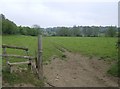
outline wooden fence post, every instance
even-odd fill
[[[38,76],[40,80],[43,80],[43,70],[42,57],[42,35],[38,35],[38,64],[37,62],[38,66]]]
[[[3,50],[3,54],[7,55],[6,48],[4,46]],[[6,61],[6,66],[8,63],[8,57],[5,57]]]

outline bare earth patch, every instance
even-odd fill
[[[50,64],[46,65],[44,65],[44,76],[45,76],[47,80],[46,87],[52,86],[59,87],[117,87],[118,85],[117,81],[118,79],[107,74],[106,72],[110,66],[110,64],[103,60],[99,60],[95,58],[91,58],[83,56],[79,54],[73,53],[66,51],[65,50],[64,54],[67,58],[67,60],[62,60],[58,58],[54,58],[52,59]]]

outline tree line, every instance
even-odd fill
[[[68,36],[83,37],[96,37],[103,36],[114,37],[118,36],[118,30],[116,26],[104,26],[106,27],[100,26],[81,26],[65,27],[58,27],[46,28],[42,28],[38,25],[33,25],[32,27],[24,26],[17,26],[14,22],[9,20],[10,19],[4,18],[6,17],[2,14],[1,13],[0,18],[2,18],[2,34],[18,34],[25,35],[38,36],[36,35],[41,34],[45,36]]]
[[[83,37],[96,37],[103,36],[114,37],[118,36],[118,30],[116,26],[107,26],[105,27],[101,26],[97,27],[99,26],[75,26],[71,27],[60,27],[46,28],[46,30],[48,34],[46,35],[55,36],[68,36]]]
[[[16,34],[27,35],[36,36],[41,33],[41,29],[39,25],[33,25],[32,27],[24,26],[17,26],[14,22],[9,20],[10,19],[4,18],[6,17],[2,14],[1,13],[0,18],[2,18],[2,32],[3,36],[5,34]]]

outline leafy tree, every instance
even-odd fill
[[[120,27],[118,27],[117,32],[118,32],[117,36],[120,37]]]
[[[83,33],[85,37],[89,37],[92,36],[92,28],[88,26],[85,26],[82,31],[83,31]]]
[[[71,33],[73,37],[74,36],[81,36],[81,32],[79,27],[75,26],[74,25],[71,32],[73,33]]]
[[[69,28],[65,27],[60,27],[57,32],[56,34],[59,36],[70,36],[70,32]]]
[[[113,26],[109,27],[106,31],[105,35],[111,37],[112,37],[116,36],[116,32],[117,32],[115,27],[111,27]]]
[[[4,21],[5,20],[5,16],[2,14],[0,14],[0,19],[1,17]]]
[[[3,19],[2,22],[2,33],[5,34],[16,34],[18,32],[17,27],[15,23],[7,19]]]
[[[33,31],[36,35],[39,34],[43,34],[42,30],[39,25],[36,24],[31,27],[35,30]]]
[[[92,36],[94,37],[98,37],[99,35],[99,31],[100,33],[99,27],[93,27],[92,30]]]
[[[19,26],[18,29],[19,27],[19,33],[23,35],[29,35],[34,36],[38,35],[38,30],[37,30],[33,28],[27,27],[23,27]]]
[[[5,18],[5,17],[2,13],[0,16],[2,19],[2,33],[5,34],[16,34],[18,32],[17,25],[13,22]]]

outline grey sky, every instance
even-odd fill
[[[40,25],[42,27],[47,27],[60,26],[64,26],[83,25],[103,25],[101,26],[112,25],[117,26],[118,24],[118,0],[0,0],[0,13],[2,13],[9,19],[13,21],[18,25],[29,26],[36,24]]]

